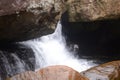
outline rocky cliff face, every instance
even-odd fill
[[[119,9],[120,4],[119,0],[97,0],[57,0],[8,0],[1,0],[0,3],[0,41],[19,41],[26,40],[42,36],[48,34],[52,33],[55,28],[54,26],[55,26],[57,22],[60,18],[61,14],[66,10],[68,15],[68,21],[73,22],[77,22],[92,21],[110,19],[118,19],[120,15],[120,7]]]

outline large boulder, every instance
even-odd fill
[[[85,76],[90,80],[120,80],[120,61],[112,61],[114,62],[109,62],[96,67],[94,67],[88,70],[81,73],[84,77]]]
[[[64,2],[60,0],[28,0],[1,0],[0,3],[0,41],[19,41],[26,40],[38,37],[52,33],[54,31],[55,27],[56,24],[59,19],[62,12],[64,8]]]
[[[88,80],[88,79],[82,76],[76,71],[71,68],[70,68],[66,66],[62,66],[58,65],[59,66],[52,66],[45,68],[42,69],[36,72],[31,72],[31,71],[23,73],[17,75],[12,77],[13,78],[9,78],[6,80]]]
[[[88,21],[104,20],[105,19],[113,19],[120,18],[120,1],[118,0],[68,0],[67,5],[69,17],[69,21],[73,22]]]

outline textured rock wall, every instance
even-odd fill
[[[15,13],[19,13],[21,11],[28,9],[38,8],[41,10],[36,13],[38,13],[49,12],[54,10],[56,12],[59,12],[63,10],[64,5],[62,4],[64,4],[64,0],[63,1],[59,0],[8,0],[10,1],[6,0],[1,0],[0,3],[0,16],[7,15]],[[52,8],[53,10],[51,10]],[[53,8],[54,6],[54,9]]]
[[[104,20],[105,19],[113,19],[120,18],[120,1],[118,0],[68,0],[67,5],[69,17],[69,21],[72,22],[88,21]]]

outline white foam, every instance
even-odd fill
[[[66,42],[63,36],[62,35],[61,29],[62,27],[59,21],[57,27],[57,28],[54,33],[46,36],[44,36],[41,38],[37,39],[24,42],[21,42],[25,45],[27,45],[27,46],[32,48],[35,54],[36,60],[36,69],[42,68],[47,66],[56,65],[65,65],[70,67],[80,72],[89,68],[95,65],[96,64],[92,64],[91,61],[83,60],[84,59],[79,59],[73,55],[74,53],[69,51],[66,46]]]

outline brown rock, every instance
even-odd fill
[[[24,10],[28,5],[28,0],[8,0],[10,1],[6,0],[0,0],[0,16],[7,15],[14,13],[18,11]]]
[[[42,13],[49,12],[54,10],[54,12],[59,12],[64,9],[64,4],[63,6],[64,2],[65,1],[57,0],[8,0],[10,1],[6,0],[1,0],[0,3],[0,16],[7,15],[15,13],[19,13],[20,11],[27,10],[28,8],[28,10],[32,8],[32,9],[35,8],[39,9],[40,10],[39,13]]]
[[[22,12],[18,13],[20,14],[14,14],[5,16],[1,16],[0,19],[0,41],[5,41],[3,42],[11,41],[9,42],[17,41],[21,41],[35,38],[40,37],[44,35],[46,35],[52,33],[54,31],[53,27],[54,27],[57,21],[53,21],[56,19],[51,19],[49,15],[47,13],[45,14],[34,14],[33,12],[29,12],[24,11]],[[56,16],[55,14],[54,17]]]
[[[67,6],[69,14],[69,21],[73,22],[86,21],[91,21],[100,20],[109,19],[113,19],[120,18],[120,1],[118,0],[69,0],[67,4]]]
[[[44,35],[49,34],[53,32],[55,28],[55,26],[57,22],[60,18],[62,11],[64,11],[64,2],[63,2],[60,0],[8,0],[1,0],[0,3],[0,41],[21,41],[36,38]]]
[[[72,69],[66,66],[49,66],[51,67],[44,68],[39,71],[35,72],[27,72],[20,74],[17,75],[12,77],[13,78],[9,78],[6,80],[88,80],[88,79],[80,75],[79,73]]]
[[[114,61],[112,62],[106,63],[96,67],[94,67],[88,70],[81,73],[84,77],[85,76],[90,80],[120,80],[120,61]]]

